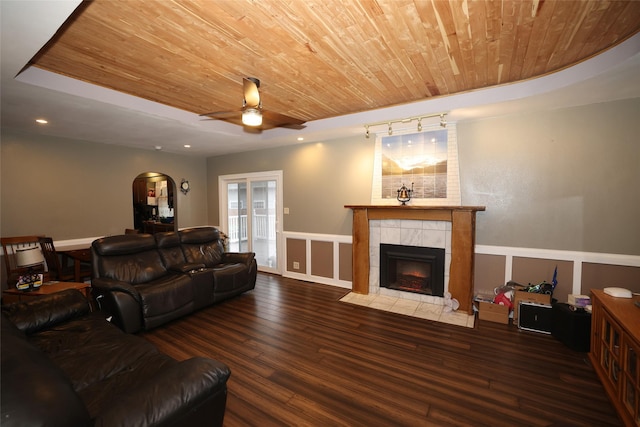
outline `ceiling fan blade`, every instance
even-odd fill
[[[305,120],[294,118],[286,115],[271,111],[266,110],[262,110],[263,124],[267,123],[274,126],[271,127],[282,127],[299,126],[305,123]]]
[[[243,78],[243,88],[245,107],[248,108],[259,108],[260,104],[260,95],[259,90],[260,82],[258,79],[249,77],[250,78]]]
[[[223,119],[227,117],[239,116],[240,117],[243,110],[242,109],[238,109],[238,110],[227,111],[213,112],[201,114],[198,116],[203,117],[209,117],[214,118]]]

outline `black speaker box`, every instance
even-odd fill
[[[573,350],[580,352],[589,352],[590,348],[591,324],[591,314],[583,310],[577,310],[572,308],[569,304],[563,303],[557,303],[552,305],[552,327],[551,332],[554,337]]]
[[[518,307],[518,326],[520,329],[542,333],[550,334],[552,329],[552,305],[521,301]]]

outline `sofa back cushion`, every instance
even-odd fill
[[[164,264],[167,269],[176,266],[180,266],[186,264],[186,260],[180,244],[180,238],[177,232],[162,232],[154,234],[154,235],[159,253]]]
[[[89,313],[91,309],[87,300],[81,292],[75,289],[69,289],[49,295],[45,298],[36,298],[25,301],[4,305],[2,307],[3,316],[7,316],[13,325],[28,335],[35,333],[41,330],[50,328],[52,326]]]
[[[219,232],[215,227],[203,227],[181,230],[179,234],[183,252],[187,262],[203,264],[207,267],[212,267],[221,263],[224,251]]]
[[[106,237],[96,240],[92,243],[92,253],[93,273],[94,277],[104,277],[129,283],[133,285],[146,283],[157,279],[167,274],[167,270],[156,247],[156,242],[153,235],[145,234],[130,234]]]

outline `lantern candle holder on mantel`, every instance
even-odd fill
[[[403,182],[402,186],[397,190],[397,200],[402,203],[404,207],[408,201],[409,202],[411,199],[413,192],[413,187],[414,183],[412,181],[411,185],[411,189],[407,188]]]

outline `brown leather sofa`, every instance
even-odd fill
[[[101,312],[92,312],[83,294],[76,290],[69,290],[2,307],[1,334],[1,421],[2,427],[23,426],[79,427],[156,426],[222,426],[226,406],[227,384],[230,372],[227,366],[215,360],[198,357],[179,362],[160,352],[154,346],[142,338],[125,333],[107,321]]]
[[[254,288],[257,274],[257,265],[254,252],[236,253],[225,252],[218,229],[211,227],[201,227],[172,232],[124,235],[101,238],[92,243],[92,261],[93,267],[92,290],[102,310],[113,316],[112,321],[126,332],[133,333],[154,328],[206,306],[240,294]]]

